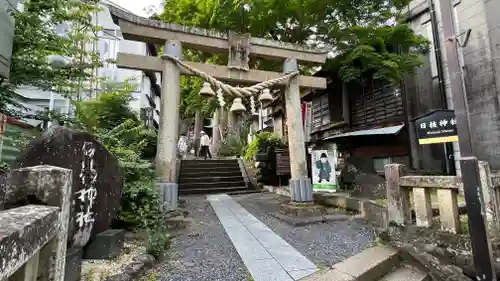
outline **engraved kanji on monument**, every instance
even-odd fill
[[[122,174],[117,158],[90,134],[58,126],[54,126],[32,141],[16,161],[15,167],[27,167],[41,165],[50,165],[69,169],[73,171],[72,198],[71,215],[70,220],[68,242],[68,247],[83,247],[98,234],[109,229],[119,207],[122,187]]]

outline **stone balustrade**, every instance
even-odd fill
[[[6,187],[0,189],[0,280],[5,281],[48,281],[64,281],[66,252],[68,232],[68,226],[70,215],[70,201],[72,172],[70,170],[49,166],[38,166],[13,170],[11,174],[15,179],[20,176],[32,182],[14,189],[9,180]],[[48,186],[52,188],[39,188]]]
[[[406,166],[400,164],[390,164],[385,166],[385,170],[387,193],[387,200],[388,220],[401,225],[415,224],[420,227],[431,227],[435,222],[433,208],[437,206],[439,213],[439,223],[442,230],[448,231],[454,233],[460,232],[459,206],[458,202],[459,190],[463,190],[461,177],[453,176],[406,176]],[[487,224],[490,233],[494,233],[499,229],[500,183],[500,174],[491,175],[487,162],[479,162],[479,170],[481,186],[481,196],[480,200],[486,214]],[[432,197],[434,191],[437,196]],[[412,215],[412,209],[414,213],[414,218]]]

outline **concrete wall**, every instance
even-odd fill
[[[500,109],[498,97],[500,73],[500,66],[498,44],[500,44],[500,17],[495,15],[500,8],[500,1],[486,0],[454,0],[455,24],[459,30],[459,34],[471,28],[471,35],[467,45],[462,50],[461,60],[464,66],[465,87],[467,94],[472,139],[475,153],[479,160],[488,161],[494,170],[500,169],[500,131]],[[448,108],[453,108],[449,78],[446,66],[447,62],[446,54],[443,50],[442,45],[444,41],[442,31],[440,31],[441,51],[444,62],[445,72],[445,82],[447,94],[447,102]],[[428,10],[419,16],[412,19],[411,25],[418,33],[423,34],[422,30],[431,21]],[[410,10],[417,11],[427,7],[427,0],[413,0],[410,6]],[[434,0],[438,16],[439,30],[442,30],[439,0]],[[454,153],[458,169],[459,152],[458,145],[454,142]],[[431,38],[432,32],[426,37]],[[417,85],[421,88],[426,85]]]
[[[14,27],[15,23],[13,18],[10,15],[10,10],[17,7],[19,0],[0,0],[0,77],[7,78],[9,75],[10,65],[10,61],[12,53],[12,47],[14,32]]]
[[[466,85],[473,142],[476,154],[480,160],[488,161],[494,170],[500,170],[500,109],[498,97],[500,78],[499,46],[500,42],[500,20],[498,13],[500,6],[499,1],[489,0],[480,1],[476,0],[463,0],[457,6],[460,30],[472,29],[470,41],[463,51],[463,57],[466,68]]]

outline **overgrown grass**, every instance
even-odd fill
[[[324,264],[325,263],[320,262],[319,262],[315,263],[315,264],[318,269],[318,270],[322,271],[320,270],[324,270],[328,268],[329,267]]]
[[[469,232],[468,221],[468,216],[466,215],[462,215],[459,217],[460,221],[460,229],[461,233],[466,234],[470,233]]]
[[[135,280],[139,281],[158,281],[158,280],[154,272],[155,271],[149,271],[148,273],[141,276],[141,277]]]

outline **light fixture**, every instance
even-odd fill
[[[242,102],[241,98],[235,98],[233,101],[232,105],[230,109],[230,111],[236,113],[240,113],[246,111],[246,109]]]
[[[271,94],[270,95],[270,90],[266,88],[262,92],[259,96],[259,101],[260,101],[262,105],[266,105],[272,102],[273,100],[273,98]]]
[[[208,98],[213,97],[215,96],[215,92],[212,89],[210,83],[204,81],[203,86],[199,93],[200,95],[200,96]]]

